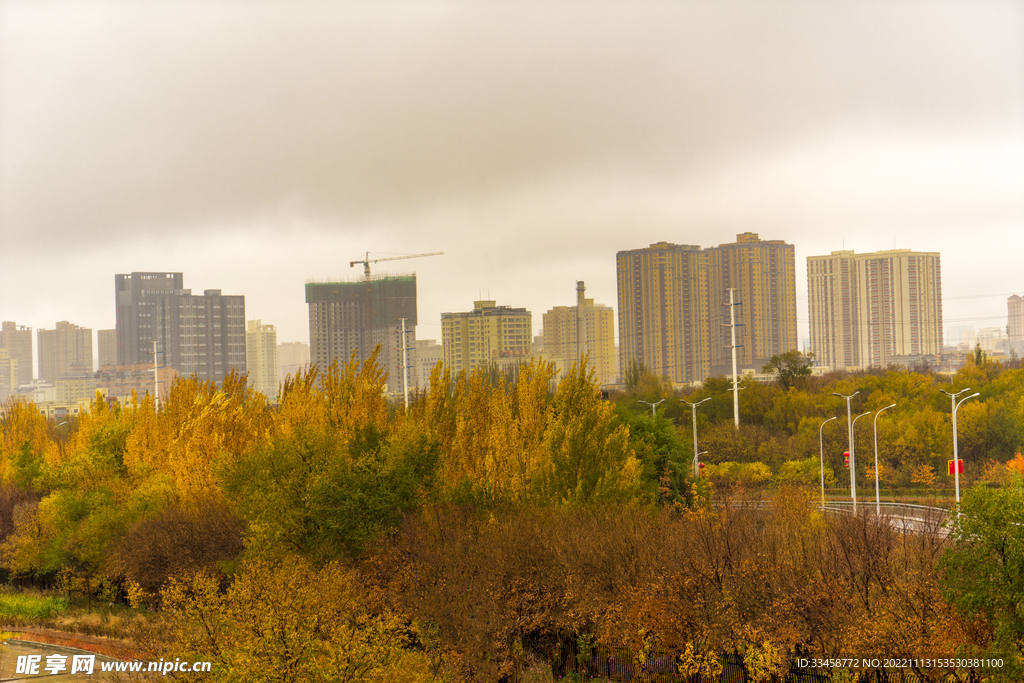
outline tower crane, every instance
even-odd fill
[[[390,257],[374,259],[369,259],[369,252],[366,252],[364,260],[355,260],[350,262],[350,268],[361,262],[364,266],[364,275],[366,280],[370,280],[370,264],[387,261],[399,260],[440,255],[445,252],[436,252],[408,255],[394,257]]]

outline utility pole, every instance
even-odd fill
[[[737,430],[739,426],[739,403],[738,399],[739,383],[737,368],[737,359],[736,350],[737,348],[735,331],[737,326],[735,322],[735,306],[740,305],[734,301],[735,288],[729,288],[730,302],[729,301],[730,313],[731,352],[733,383],[734,425]]]
[[[157,340],[152,342],[153,346],[154,368],[154,394],[155,410],[159,412],[159,374],[158,376],[159,369],[157,345]]]
[[[407,357],[407,344],[405,324],[407,318],[401,318],[401,334],[402,352],[403,384],[404,406],[407,414],[408,410],[408,381],[407,372],[408,368]]]
[[[582,370],[582,357],[588,353],[586,331],[586,323],[584,307],[585,303],[585,286],[584,281],[577,281],[576,334],[577,343],[576,354],[577,361],[581,364]]]

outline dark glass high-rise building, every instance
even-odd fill
[[[193,295],[190,289],[183,289],[183,273],[137,273],[115,275],[117,311],[117,356],[119,364],[153,363],[153,341],[162,365],[174,368],[183,377],[195,375],[202,381],[210,380],[219,384],[232,369],[245,373],[245,305],[243,295],[223,295],[219,289],[205,290],[202,295]]]

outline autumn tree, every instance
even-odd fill
[[[1024,670],[1024,604],[1020,601],[1024,592],[1024,485],[1018,477],[1011,485],[998,489],[974,487],[965,492],[960,509],[961,513],[951,520],[950,536],[954,544],[942,555],[942,589],[945,597],[961,614],[989,619],[994,627],[991,656],[1007,657],[1008,673],[1019,677]]]
[[[403,676],[403,680],[417,680],[413,674],[417,665],[426,673],[426,663],[405,661],[400,674],[395,669],[406,660],[418,658],[416,654],[405,650],[412,633],[401,615],[386,608],[375,609],[364,596],[357,575],[335,563],[317,569],[304,560],[294,557],[274,563],[256,560],[248,563],[225,592],[221,592],[218,579],[202,573],[168,583],[163,592],[163,606],[171,621],[171,641],[161,654],[166,661],[201,654],[212,661],[211,671],[183,677],[190,680],[283,683],[332,682],[345,683]]]
[[[794,349],[771,357],[767,364],[762,368],[762,372],[776,375],[781,386],[785,392],[795,386],[802,379],[810,376],[814,353],[804,354]]]
[[[602,400],[593,369],[584,364],[574,364],[561,379],[550,410],[544,439],[547,459],[538,490],[545,499],[557,502],[584,502],[600,499],[631,497],[639,493],[643,478],[642,465],[637,459],[630,443],[628,427],[614,419],[612,405]]]

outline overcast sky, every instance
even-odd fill
[[[379,257],[437,251],[446,255],[378,265],[374,272],[418,273],[420,338],[440,337],[440,312],[468,310],[480,296],[533,311],[535,333],[544,310],[574,303],[577,278],[598,302],[616,306],[615,253],[661,241],[709,246],[730,242],[744,230],[796,245],[799,335],[807,338],[806,257],[844,248],[868,252],[896,247],[941,252],[945,325],[1006,326],[1006,296],[1024,292],[1024,1],[937,0],[618,3],[582,2],[76,2],[0,0],[0,318],[43,329],[62,319],[97,329],[114,327],[114,273],[181,270],[187,288],[245,295],[247,317],[276,325],[279,341],[309,341],[305,281],[360,276],[348,263],[368,251]]]

